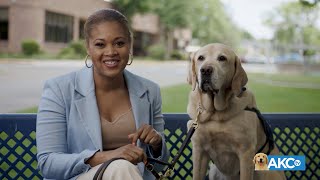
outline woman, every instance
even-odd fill
[[[104,179],[153,179],[153,175],[143,167],[147,156],[160,159],[165,161],[168,157],[163,131],[165,126],[161,110],[161,99],[159,86],[152,82],[129,72],[124,68],[132,63],[132,46],[133,42],[127,19],[118,11],[110,9],[103,9],[94,13],[87,19],[84,30],[85,34],[87,52],[93,63],[88,63],[86,58],[86,67],[78,71],[49,80],[45,83],[37,117],[37,131],[38,165],[43,177],[50,179],[92,179],[99,166],[104,162],[113,158],[120,157],[126,159],[113,161],[105,172]]]

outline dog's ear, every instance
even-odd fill
[[[253,161],[254,165],[256,162],[256,156],[254,156]]]
[[[232,90],[237,97],[241,92],[242,87],[243,87],[247,84],[248,80],[247,75],[242,66],[241,65],[240,59],[236,55],[235,62],[235,72],[233,77],[231,86]]]
[[[187,82],[192,86],[192,90],[196,90],[195,89],[197,81],[196,69],[195,64],[195,58],[194,60],[195,54],[197,52],[192,52],[191,54],[190,52],[189,58],[188,73]]]
[[[268,164],[268,159],[267,155],[265,155],[266,163],[267,166]]]
[[[188,54],[190,55],[189,56],[188,69],[187,81],[191,86],[192,84],[192,57],[194,53],[192,52]]]

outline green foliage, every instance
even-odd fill
[[[64,48],[59,52],[58,57],[58,58],[67,59],[83,59],[86,55],[87,54],[86,49],[84,43],[84,41],[79,41],[77,42],[72,42],[67,46],[69,47]]]
[[[150,7],[152,2],[153,4],[152,0],[113,0],[112,2],[115,6],[117,10],[118,10],[122,13],[130,20],[135,13],[144,13],[150,11]]]
[[[30,56],[36,54],[38,54],[40,51],[40,47],[38,43],[36,41],[32,40],[26,40],[22,41],[21,45],[23,54]]]
[[[85,56],[87,54],[85,45],[83,44],[85,43],[82,39],[81,41],[73,42],[70,43],[69,47],[73,49],[76,54],[80,54],[81,56]]]
[[[193,22],[192,26],[193,32],[193,36],[199,39],[202,44],[217,42],[223,43],[228,45],[235,46],[240,42],[241,32],[233,22],[231,18],[227,14],[223,5],[219,0],[197,0],[194,6],[188,14],[192,14],[191,22]]]
[[[244,39],[251,40],[255,38],[249,33],[249,32],[244,30],[244,31],[241,32],[241,37]]]
[[[178,50],[173,50],[173,52],[171,54],[171,58],[177,60],[186,60],[187,59],[187,55],[183,53]]]
[[[149,46],[147,50],[149,56],[155,59],[162,60],[164,60],[165,54],[165,49],[163,45],[161,44],[155,44],[150,46]]]
[[[320,46],[320,29],[316,25],[318,18],[320,10],[320,5],[310,6],[306,6],[299,2],[288,2],[280,6],[274,11],[270,13],[268,18],[264,20],[266,24],[274,29],[275,29],[275,33],[274,40],[280,43],[285,44],[297,44],[302,43],[307,45],[311,45]]]
[[[167,48],[166,52],[170,55],[172,55],[170,43],[171,45],[173,40],[170,34],[176,28],[191,28],[193,32],[193,37],[199,40],[201,44],[204,44],[214,42],[219,42],[234,46],[238,44],[241,36],[241,32],[232,21],[225,11],[223,4],[218,0],[200,0],[196,1],[190,0],[156,0],[158,1],[146,0],[133,1],[127,0],[112,0],[114,5],[130,19],[134,13],[138,13],[151,12],[156,14],[160,17],[161,29],[163,40]],[[245,34],[243,35],[250,38],[250,34]]]
[[[310,7],[316,6],[318,2],[319,4],[320,0],[310,0],[312,1],[308,0],[299,0],[302,5]]]
[[[164,27],[164,29],[171,30],[178,27],[190,27],[191,23],[190,18],[191,18],[191,14],[186,12],[190,12],[193,5],[197,3],[191,0],[182,0],[184,1],[178,0],[157,0],[159,1],[154,1],[154,3],[152,7],[153,11],[154,12],[159,15],[160,19],[160,21]]]

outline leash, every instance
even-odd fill
[[[156,178],[158,180],[166,179],[172,175],[174,171],[174,167],[180,157],[190,141],[192,136],[199,125],[199,122],[198,124],[200,114],[202,113],[204,109],[202,105],[202,96],[200,92],[198,90],[198,95],[199,101],[197,111],[197,115],[195,120],[193,121],[192,125],[187,134],[187,136],[184,140],[179,150],[177,155],[175,156],[171,162],[171,163],[166,162],[156,159],[148,157],[147,159],[147,163],[145,165],[146,169],[150,171]],[[154,165],[150,163],[152,162],[160,164],[165,165],[168,167],[166,169],[160,172],[158,172],[154,170]]]
[[[93,178],[93,180],[102,180],[103,174],[106,169],[110,164],[112,162],[116,160],[123,159],[125,158],[119,157],[115,158],[113,158],[103,163],[98,169]]]
[[[193,121],[192,126],[189,130],[187,134],[187,136],[184,140],[179,150],[177,155],[175,156],[171,162],[171,163],[166,162],[156,159],[148,157],[148,160],[146,164],[145,165],[147,170],[148,170],[157,178],[155,179],[161,180],[169,177],[173,174],[174,170],[174,167],[180,157],[190,141],[191,138],[195,131],[198,127],[199,125],[198,121],[199,117],[202,112],[202,110],[200,106],[199,106],[197,115],[195,120]],[[164,171],[160,172],[158,172],[154,169],[154,165],[150,163],[152,162],[160,164],[168,166],[167,167]]]

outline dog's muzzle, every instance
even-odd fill
[[[201,77],[201,82],[200,87],[203,92],[212,92],[216,93],[219,91],[215,89],[214,89],[212,81],[213,68],[210,66],[206,66],[208,67],[204,67],[200,69]]]

